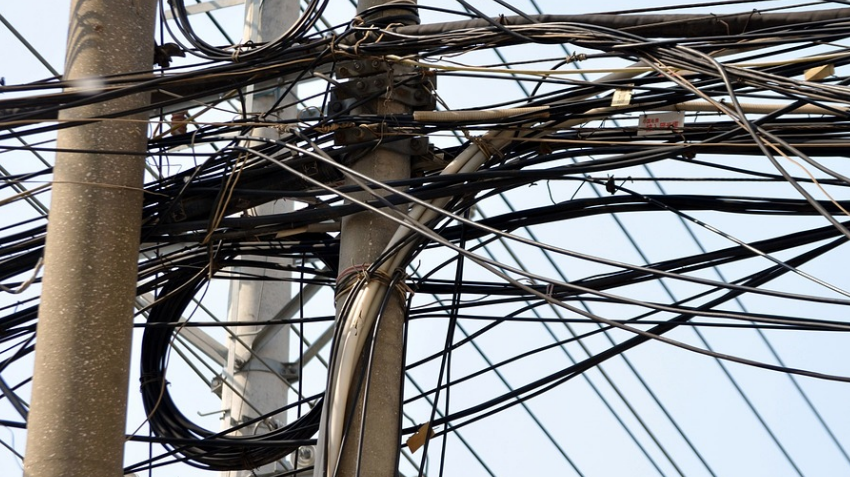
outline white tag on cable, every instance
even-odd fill
[[[643,136],[674,133],[684,129],[685,112],[669,112],[654,114],[648,114],[640,115],[638,125],[638,136]]]
[[[611,107],[620,107],[627,106],[630,104],[633,94],[632,88],[620,88],[615,90],[612,96]]]

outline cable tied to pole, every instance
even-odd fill
[[[395,281],[391,275],[384,271],[379,269],[369,271],[370,264],[361,264],[349,267],[345,269],[338,275],[336,284],[335,298],[343,297],[349,293],[354,289],[357,283],[363,281],[376,281],[384,285],[388,288],[392,288],[398,294],[400,299],[404,300],[408,294],[413,292],[406,283],[403,276]]]

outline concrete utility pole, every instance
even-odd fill
[[[285,369],[289,360],[289,326],[276,325],[267,329],[262,325],[236,328],[238,340],[233,337],[228,339],[228,359],[224,377],[232,385],[222,387],[223,430],[259,416],[258,412],[265,414],[286,405],[288,388],[280,376],[288,374]],[[291,298],[291,284],[285,280],[290,273],[259,268],[242,268],[237,271],[252,276],[265,276],[271,280],[236,280],[231,285],[228,321],[264,321],[274,318],[277,313]],[[244,39],[257,43],[271,41],[285,32],[300,16],[298,0],[280,0],[276,1],[248,0],[245,5]],[[265,113],[275,106],[281,90],[273,85],[258,85],[255,89],[264,89],[248,96],[247,103],[249,114]],[[267,215],[289,211],[293,209],[291,201],[278,200],[259,206],[246,212],[251,215]],[[261,434],[285,425],[285,416],[281,415],[266,420],[258,425],[240,430],[237,435]],[[222,473],[222,477],[241,477],[276,473],[287,470],[281,463],[272,463],[257,469]],[[275,128],[254,128],[252,137],[276,139],[281,136]],[[270,121],[295,118],[295,107],[266,117]],[[286,263],[284,259],[269,257],[265,261],[281,264]],[[281,103],[290,104],[293,98],[285,98]],[[267,369],[270,364],[275,370]]]
[[[118,120],[104,120],[59,131],[57,148],[84,151],[79,153],[59,152],[56,159],[45,255],[45,270],[37,333],[37,347],[24,470],[25,477],[120,477],[122,470],[134,298],[136,288],[148,115],[144,113]],[[98,77],[152,69],[156,0],[72,0],[64,80],[76,81],[81,89],[98,85]],[[60,112],[60,121],[98,117],[149,105],[149,94],[135,94],[122,98]]]
[[[404,304],[399,295],[390,290],[391,298],[379,322],[371,371],[363,383],[368,383],[369,390],[364,423],[363,390],[355,387],[349,399],[356,402],[352,417],[346,416],[346,422],[350,421],[337,473],[341,476],[354,476],[359,467],[361,476],[397,476],[400,436],[400,405],[403,350]],[[366,211],[344,218],[342,222],[339,267],[341,271],[354,267],[371,264],[383,250],[398,227],[396,223],[375,213]],[[352,166],[354,170],[381,182],[410,177],[411,166],[410,154],[388,147],[381,146]],[[412,107],[383,95],[353,113],[358,114],[377,114],[379,122],[382,115],[410,113]],[[393,72],[375,71],[375,75],[352,79],[368,86],[393,80]],[[411,9],[389,9],[363,19],[366,23],[379,22],[381,18],[412,15]],[[372,7],[389,3],[385,0],[359,0],[358,14]],[[368,347],[360,358],[358,370],[366,366]],[[338,313],[347,295],[339,295],[336,301]],[[360,199],[370,199],[370,194],[363,192],[355,195]],[[385,84],[384,89],[391,89]]]

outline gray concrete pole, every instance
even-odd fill
[[[255,340],[264,325],[237,327],[236,336],[227,339],[228,361],[224,371],[231,386],[222,386],[223,430],[259,416],[258,411],[264,414],[287,405],[288,385],[281,378],[284,364],[289,362],[290,326],[277,325],[259,347]],[[265,276],[270,280],[236,280],[231,283],[228,321],[263,321],[272,319],[291,298],[290,273],[259,268],[246,268],[237,271],[252,276]],[[274,2],[259,0],[247,0],[245,6],[244,41],[263,42],[271,41],[285,32],[300,16],[298,0],[278,0]],[[248,115],[268,112],[276,104],[281,88],[272,88],[259,93],[247,95]],[[286,467],[279,461],[255,469],[220,473],[222,477],[248,477],[254,475],[269,475],[285,471]],[[292,200],[277,200],[246,211],[251,216],[285,213],[293,209]],[[286,424],[285,415],[278,415],[249,428],[240,429],[235,435],[263,434]],[[280,134],[275,128],[254,128],[252,136],[278,140]],[[267,116],[268,121],[295,118],[295,107]],[[285,265],[290,260],[276,257],[251,257],[253,259]],[[290,104],[294,98],[285,98],[282,103]],[[273,371],[267,368],[266,363],[277,368]],[[259,141],[254,145],[264,145]]]
[[[350,427],[347,431],[337,474],[341,476],[356,476],[358,459],[361,476],[389,477],[397,475],[400,440],[400,407],[403,349],[404,303],[396,293],[390,291],[392,296],[379,322],[370,376],[365,380],[370,390],[366,403],[365,422],[363,408],[364,390],[355,388],[350,398],[356,402]],[[339,266],[340,270],[359,265],[370,264],[378,257],[398,228],[397,224],[388,219],[367,211],[344,218],[342,223]],[[375,151],[351,166],[357,171],[380,182],[411,177],[410,156],[380,146]],[[412,108],[397,102],[377,98],[359,112],[382,115],[410,113]],[[358,14],[371,7],[387,3],[386,0],[359,0]],[[399,13],[410,15],[410,10],[388,10],[375,17],[364,19],[368,22]],[[366,366],[367,347],[358,364],[358,370]],[[341,307],[347,295],[337,297],[337,310]],[[366,199],[371,197],[368,193],[359,193],[357,198]]]
[[[61,150],[79,150],[87,152],[57,154],[45,254],[45,271],[37,332],[37,346],[24,469],[24,477],[119,477],[122,471],[132,325],[140,237],[144,155],[147,138],[147,114],[130,117],[136,121],[102,121],[59,131],[57,147]],[[98,85],[97,78],[112,74],[148,70],[152,67],[156,0],[75,0],[71,2],[65,80],[78,80],[81,88]],[[61,112],[60,120],[95,117],[149,105],[149,94],[135,95]],[[100,153],[94,151],[120,151],[143,154],[138,156]]]

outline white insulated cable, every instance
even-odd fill
[[[383,294],[388,292],[386,285],[377,280],[371,280],[363,287],[357,290],[347,315],[338,317],[337,324],[341,326],[340,343],[333,344],[338,350],[329,373],[329,385],[325,400],[316,450],[314,477],[335,477],[341,450],[346,410],[357,363],[368,336],[377,319],[377,314]],[[465,149],[441,171],[440,176],[474,172],[492,155],[485,152],[479,144],[496,151],[500,150],[511,142],[518,139],[514,129],[486,133]],[[379,270],[388,275],[402,265],[402,261],[414,244],[409,244],[396,250],[379,266]],[[413,206],[407,216],[411,222],[426,223],[436,218],[439,212],[418,203]],[[389,253],[411,233],[407,226],[401,224],[383,251]],[[608,75],[599,81],[603,82],[631,78],[642,71],[625,71]],[[558,122],[557,127],[568,127],[587,122],[587,118]],[[445,197],[432,200],[430,204],[437,208],[443,208],[451,199]],[[589,114],[612,112],[620,108],[595,108]],[[638,61],[635,65],[640,66],[646,64]]]

